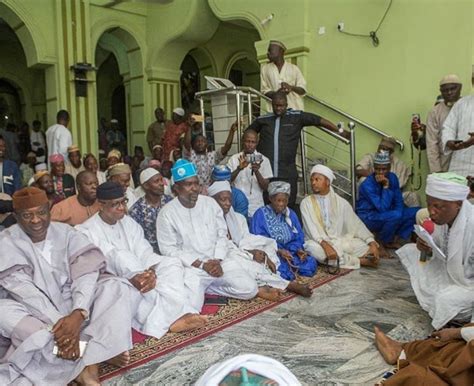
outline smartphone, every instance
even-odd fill
[[[79,342],[80,356],[79,356],[81,359],[85,351],[86,347],[88,343],[89,342],[83,341],[81,341]],[[57,345],[54,345],[53,350],[53,355],[58,355],[58,349]]]

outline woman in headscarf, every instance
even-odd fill
[[[295,212],[287,207],[291,188],[289,183],[281,181],[274,181],[269,184],[268,189],[270,204],[258,209],[254,214],[251,225],[251,233],[258,235],[262,235],[273,239],[277,242],[280,264],[278,271],[283,278],[289,280],[294,280],[297,275],[312,277],[316,273],[317,267],[316,259],[308,254],[304,249],[304,234],[301,225]]]

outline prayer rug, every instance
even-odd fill
[[[281,300],[277,302],[273,302],[259,298],[245,301],[229,298],[226,305],[215,305],[222,301],[217,297],[208,297],[201,313],[209,316],[209,321],[204,327],[186,332],[178,333],[168,333],[160,339],[147,336],[133,330],[133,338],[134,346],[130,353],[131,358],[129,365],[123,368],[119,368],[109,364],[101,364],[100,369],[100,377],[101,381],[105,380],[176,350],[177,350],[242,321],[285,302],[297,296],[296,294],[285,292]],[[340,273],[336,275],[329,274],[320,269],[314,277],[310,278],[301,278],[300,283],[309,284],[312,289],[319,287],[353,271],[349,269],[341,269]]]

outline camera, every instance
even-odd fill
[[[247,163],[251,164],[260,163],[262,162],[262,158],[263,159],[261,154],[246,154],[246,156],[245,158]]]

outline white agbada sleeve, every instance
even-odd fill
[[[91,242],[100,248],[102,252],[106,257],[107,267],[107,271],[117,276],[129,279],[148,268],[145,263],[136,257],[131,251],[118,248],[112,243],[108,241],[105,234],[106,230],[101,227],[98,218],[98,213],[82,224],[76,226],[77,231],[78,230],[88,237]],[[133,230],[127,230],[127,232],[133,233]]]
[[[456,102],[452,108],[447,117],[443,125],[442,132],[441,130],[442,147],[445,155],[451,154],[453,151],[446,147],[447,142],[453,140],[458,140],[457,135],[460,115],[459,111],[462,105]]]
[[[260,78],[261,88],[261,93],[265,94],[272,91],[278,91],[273,89],[271,86],[270,81],[268,78],[269,76],[269,72],[270,68],[269,68],[268,64],[263,64],[261,70]]]

